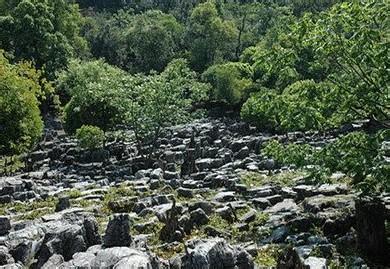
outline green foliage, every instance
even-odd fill
[[[73,62],[68,71],[61,74],[58,85],[71,96],[70,102],[65,106],[64,113],[65,127],[68,132],[72,133],[83,125],[94,125],[106,131],[120,124],[127,124],[135,133],[136,140],[140,143],[154,143],[163,128],[189,119],[192,104],[203,100],[208,97],[209,85],[197,81],[196,74],[190,70],[184,60],[173,60],[161,74],[139,75],[132,76],[116,68],[99,61],[87,63]]]
[[[153,75],[146,77],[144,83],[136,87],[126,114],[126,123],[134,130],[137,141],[141,143],[147,143],[153,145],[163,128],[186,121],[190,116],[190,111],[192,104],[205,99],[209,88],[207,84],[200,83],[196,79],[195,73],[191,72],[184,60],[175,60],[168,65],[164,72],[158,75]]]
[[[353,185],[364,193],[375,193],[389,190],[389,164],[386,158],[389,154],[388,147],[389,135],[388,131],[382,131],[377,134],[368,134],[361,132],[353,132],[339,138],[320,149],[316,149],[306,144],[299,145],[295,144],[290,144],[284,145],[274,140],[270,141],[262,151],[263,154],[274,159],[281,164],[294,164],[300,167],[310,165],[314,165],[313,169],[309,169],[312,173],[311,177],[329,177],[332,173],[339,172],[344,173],[353,179]]]
[[[173,16],[165,14],[159,11],[148,11],[148,12],[135,16],[132,20],[130,27],[127,29],[125,37],[126,48],[126,63],[125,68],[133,73],[140,72],[148,72],[152,70],[158,71],[162,71],[177,53],[180,47],[181,37],[184,30],[181,24],[177,22]]]
[[[51,85],[41,78],[41,72],[34,69],[30,63],[22,62],[16,65],[11,65],[0,50],[0,144],[0,155],[11,155],[21,153],[32,147],[38,140],[42,134],[43,124],[40,114],[39,106],[40,102],[39,99],[44,99],[45,95],[51,91]]]
[[[82,148],[91,150],[96,149],[103,147],[105,139],[105,137],[104,133],[99,127],[87,125],[83,125],[82,127],[76,130],[76,137],[80,146]]]
[[[238,33],[235,25],[233,21],[225,20],[219,16],[216,4],[212,1],[208,1],[198,5],[193,11],[191,15],[187,32],[187,42],[190,48],[191,57],[191,63],[194,69],[201,72],[214,63],[224,59],[231,59],[234,55],[234,48]]]
[[[238,29],[238,34],[235,51],[236,59],[239,59],[243,50],[258,43],[266,34],[269,31],[282,22],[285,23],[292,17],[291,11],[289,7],[281,6],[275,4],[256,2],[258,1],[251,1],[247,2],[233,2],[224,4],[224,9],[225,17],[232,17]]]
[[[133,86],[135,78],[131,77],[124,72],[101,61],[95,61],[91,62],[72,62],[68,70],[61,73],[58,82],[59,88],[63,90],[66,94],[72,96],[69,102],[64,109],[64,126],[67,132],[73,133],[83,125],[91,125],[96,126],[105,131],[115,126],[124,122],[124,117],[128,107],[129,101],[129,91],[125,88]]]
[[[0,175],[4,176],[5,175],[11,175],[18,171],[24,167],[24,163],[22,161],[20,156],[13,156],[9,157],[5,156],[4,157],[0,157]]]
[[[267,245],[258,250],[257,254],[253,262],[257,265],[268,268],[275,268],[281,255],[281,250],[279,246],[273,245]]]
[[[389,41],[388,32],[390,21],[389,17],[390,1],[354,1],[335,5],[330,11],[322,14],[308,34],[306,41],[317,47],[316,53],[319,63],[326,65],[332,65],[332,69],[328,79],[337,85],[343,95],[348,96],[341,104],[346,108],[350,109],[355,116],[360,118],[365,117],[384,123],[390,120],[389,91],[390,76],[389,61],[390,54],[388,47]]]
[[[280,131],[286,131],[323,130],[338,126],[346,121],[352,119],[343,110],[339,104],[344,101],[345,97],[332,84],[323,82],[317,83],[312,80],[306,80],[304,81],[298,81],[292,84],[284,90],[282,94],[278,94],[277,92],[264,89],[258,93],[252,95],[242,107],[241,115],[244,119],[257,125],[260,127]]]
[[[311,163],[313,159],[314,149],[310,145],[306,144],[299,144],[291,143],[287,145],[282,144],[276,140],[270,140],[262,150],[263,154],[274,159],[277,163],[282,164],[294,164],[300,167],[307,165]]]
[[[96,82],[102,79],[102,77],[109,76],[117,76],[121,74],[120,70],[113,67],[107,64],[100,60],[98,61],[82,62],[78,60],[71,60],[67,69],[64,71],[58,74],[58,77],[56,81],[56,88],[57,92],[62,98],[63,102],[68,102],[71,97],[83,91],[87,88],[90,83]]]
[[[337,4],[330,10],[315,16],[307,14],[297,21],[287,26],[278,28],[276,34],[269,32],[260,44],[245,51],[242,57],[243,61],[247,62],[253,66],[254,74],[254,79],[257,84],[258,92],[251,97],[243,107],[242,112],[243,118],[260,126],[283,131],[306,130],[310,129],[321,130],[336,127],[343,123],[356,119],[368,118],[384,125],[389,121],[389,70],[386,66],[389,56],[386,33],[389,23],[387,14],[390,7],[389,3],[381,2],[367,1]]]
[[[367,177],[371,172],[372,167],[374,167],[374,160],[377,155],[380,148],[379,142],[376,136],[369,135],[362,132],[354,132],[337,139],[335,142],[331,143],[321,150],[316,161],[320,166],[330,170],[332,172],[337,171],[341,171],[354,178],[356,184],[359,183]]]
[[[148,73],[153,70],[158,71],[162,71],[169,62],[178,54],[181,47],[181,39],[184,28],[172,15],[165,14],[159,11],[148,11],[144,13],[135,15],[130,12],[120,11],[110,17],[105,13],[98,14],[88,20],[87,26],[85,28],[85,35],[91,46],[91,50],[94,56],[98,58],[104,58],[108,63],[122,68],[134,73],[143,72]]]
[[[240,63],[231,62],[224,64],[214,65],[210,67],[203,73],[202,78],[213,86],[212,99],[225,102],[229,104],[236,104],[241,102],[245,95],[248,90],[252,84],[252,72],[251,68],[248,64]]]
[[[18,202],[5,204],[0,206],[0,212],[2,215],[6,215],[8,211],[16,212],[20,215],[15,220],[33,220],[45,215],[55,212],[55,207],[56,203],[57,205],[58,199],[54,197],[50,197],[43,200],[36,200],[32,202]]]
[[[43,1],[21,0],[11,2],[8,6],[8,12],[0,17],[0,47],[10,52],[15,56],[17,60],[25,59],[32,60],[38,68],[44,68],[46,74],[48,78],[53,78],[56,71],[64,68],[72,55],[77,54],[81,55],[85,53],[87,48],[86,43],[79,35],[80,26],[83,22],[77,5],[69,3],[64,0]]]

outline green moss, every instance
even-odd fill
[[[226,220],[221,217],[221,216],[217,214],[213,214],[209,217],[209,221],[208,225],[213,227],[218,230],[226,230],[230,228],[231,228],[232,225]]]
[[[54,197],[50,197],[45,200],[38,200],[31,202],[17,202],[11,203],[2,207],[1,211],[5,213],[8,211],[13,212],[20,214],[16,219],[19,220],[32,220],[48,214],[54,213],[55,209],[58,199]]]
[[[231,235],[231,240],[234,242],[241,242],[250,241],[254,238],[261,238],[266,236],[270,233],[268,229],[258,229],[261,227],[269,220],[269,216],[264,213],[260,212],[256,214],[256,219],[247,226],[249,226],[247,231],[241,231],[237,228],[236,223],[230,223],[219,215],[218,214],[214,214],[210,216],[208,225],[213,227],[219,231],[227,233]],[[241,212],[237,211],[241,216],[246,213],[245,209],[240,209]]]
[[[254,263],[262,268],[274,268],[277,266],[277,262],[281,252],[281,250],[278,246],[274,245],[270,245],[270,246],[263,247],[262,249],[258,250],[257,255],[254,260]]]
[[[73,201],[71,202],[72,206],[85,208],[89,208],[98,204],[99,203],[95,200],[89,200],[81,199],[77,201]]]
[[[67,192],[66,191],[66,196],[67,196],[71,199],[75,199],[81,197],[82,194],[80,190],[76,189],[73,189],[71,190]]]

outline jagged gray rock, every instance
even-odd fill
[[[105,233],[103,242],[105,247],[127,247],[131,245],[132,239],[130,235],[130,220],[128,214],[115,214],[110,219]]]

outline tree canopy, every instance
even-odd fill
[[[34,69],[30,62],[21,62],[15,65],[9,63],[8,59],[4,56],[4,52],[0,50],[0,143],[0,155],[9,155],[21,153],[31,148],[40,138],[43,127],[43,123],[40,114],[39,106],[40,102],[51,89],[51,87],[41,76],[41,72]]]

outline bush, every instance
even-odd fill
[[[103,131],[98,127],[89,125],[83,125],[81,128],[77,129],[76,133],[76,137],[80,146],[82,148],[91,150],[101,148],[103,147],[105,139],[105,135]]]
[[[242,102],[243,98],[245,98],[246,92],[252,84],[252,72],[251,68],[248,64],[231,62],[231,63],[222,64],[214,65],[209,68],[203,73],[202,78],[213,86],[213,89],[211,98],[215,100],[225,102],[233,105]]]
[[[46,93],[51,91],[50,85],[41,79],[41,72],[36,70],[28,63],[20,63],[16,65],[11,65],[0,50],[0,155],[9,155],[18,154],[28,150],[38,141],[41,136],[43,128],[43,123],[40,114],[39,106],[40,104],[38,98],[43,98]]]
[[[374,165],[374,159],[378,154],[380,146],[376,137],[362,132],[354,132],[339,138],[322,149],[316,161],[321,166],[331,170],[333,172],[340,171],[354,178],[357,183],[363,180],[371,173],[371,169]]]

